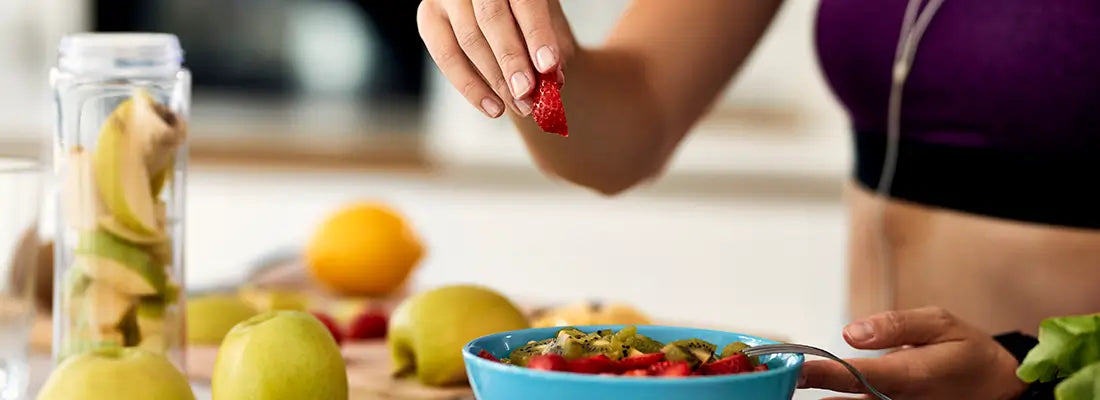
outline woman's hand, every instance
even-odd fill
[[[1017,361],[990,336],[967,324],[941,308],[922,308],[913,310],[882,313],[849,325],[844,332],[845,340],[855,348],[873,350],[902,348],[879,358],[847,360],[866,375],[874,386],[895,400],[954,399],[996,400],[1017,398],[1027,387],[1016,376]],[[837,363],[829,361],[812,361],[805,363],[802,388],[817,388],[849,393],[866,393],[861,384],[845,369]]]
[[[523,117],[532,112],[531,94],[536,82],[536,74],[556,72],[559,81],[564,79],[559,68],[575,51],[575,43],[557,0],[423,0],[419,6],[417,20],[420,34],[430,54],[443,74],[470,103],[492,118],[500,117],[507,105]]]

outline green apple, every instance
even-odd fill
[[[212,377],[212,393],[215,400],[347,400],[349,395],[346,367],[338,346],[324,324],[307,312],[283,310],[261,314],[237,325],[225,338],[219,350]]]
[[[418,294],[404,301],[391,316],[387,343],[391,353],[395,375],[414,373],[422,383],[432,386],[441,386],[464,383],[467,379],[461,348],[475,338],[497,332],[528,328],[528,320],[520,310],[505,297],[490,289],[471,285],[456,285],[443,287]]]
[[[292,290],[259,288],[248,286],[244,286],[238,292],[239,296],[258,310],[262,312],[281,310],[288,310],[307,311],[309,306],[309,300],[308,296],[301,292]]]
[[[216,344],[221,343],[226,334],[237,324],[258,314],[256,309],[236,296],[219,294],[212,294],[188,299],[186,310],[186,324],[188,343],[201,344]]]
[[[139,235],[148,236],[157,236],[159,232],[156,221],[155,202],[152,191],[150,174],[145,165],[141,151],[134,136],[136,131],[131,124],[134,105],[133,99],[128,99],[118,106],[107,119],[101,129],[96,152],[95,163],[96,180],[99,186],[102,200],[117,221],[126,228]]]
[[[167,276],[165,269],[154,262],[151,256],[141,248],[132,245],[108,233],[101,231],[91,231],[81,235],[75,254],[84,274],[95,280],[104,282],[127,294],[142,296],[164,293]]]
[[[67,358],[51,373],[38,395],[36,400],[194,400],[195,398],[187,379],[176,367],[163,356],[137,348],[124,348],[111,346],[102,347]]]

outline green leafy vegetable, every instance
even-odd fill
[[[1100,399],[1100,362],[1096,362],[1075,373],[1058,385],[1055,390],[1055,396],[1057,400],[1093,400]]]
[[[1051,318],[1043,321],[1040,326],[1038,346],[1031,350],[1018,369],[1016,375],[1025,382],[1049,382],[1059,378],[1066,378],[1087,366],[1100,361],[1100,313],[1091,315]]]

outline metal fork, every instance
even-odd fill
[[[867,380],[865,376],[852,365],[840,358],[824,350],[810,346],[795,344],[771,344],[748,347],[742,350],[744,354],[750,357],[774,354],[805,354],[818,356],[833,360],[841,364],[867,388],[868,392],[881,400],[891,400],[890,398],[873,387]]]

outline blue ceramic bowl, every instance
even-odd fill
[[[802,355],[773,355],[761,358],[770,367],[769,371],[734,375],[673,378],[604,376],[535,370],[502,364],[477,357],[479,351],[486,350],[499,358],[507,356],[511,351],[533,340],[543,340],[554,336],[560,328],[529,329],[493,334],[473,340],[464,347],[463,354],[470,383],[478,400],[560,400],[564,399],[651,400],[788,400],[792,398],[803,362]],[[639,333],[665,343],[687,338],[700,338],[722,347],[729,343],[740,341],[750,345],[771,344],[776,342],[753,336],[711,330],[658,326],[636,326]],[[589,332],[601,329],[621,330],[624,325],[605,325],[601,326],[579,326],[580,331]]]

